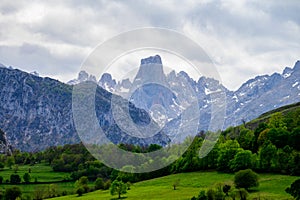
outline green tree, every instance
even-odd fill
[[[10,177],[10,183],[13,184],[19,184],[21,181],[21,179],[19,175],[17,174],[12,174]]]
[[[81,188],[85,191],[83,192],[86,193],[89,191],[88,182],[88,178],[86,176],[82,176],[80,179],[75,182],[75,187],[77,192],[79,188]]]
[[[265,170],[269,171],[271,169],[272,163],[275,163],[277,151],[277,148],[271,143],[265,143],[260,149],[259,151],[260,167]]]
[[[252,187],[257,187],[259,184],[258,179],[258,175],[250,169],[245,169],[247,170],[241,170],[235,174],[234,179],[234,183],[237,189],[238,188],[245,188],[247,190]]]
[[[230,161],[234,159],[234,157],[241,149],[239,143],[235,140],[229,140],[219,146],[220,151],[219,152],[218,161],[217,159],[218,170],[223,171],[230,171]]]
[[[287,145],[288,146],[286,146],[282,149],[278,149],[277,153],[278,161],[278,166],[279,170],[283,173],[288,173],[289,169],[290,171],[289,161],[292,160],[292,155],[291,157],[292,149],[291,147]]]
[[[229,192],[231,188],[231,185],[225,184],[222,189],[223,189],[223,193],[224,192],[226,196],[229,196]]]
[[[19,167],[16,163],[13,167],[14,174],[15,173],[17,173],[19,169]]]
[[[235,192],[237,192],[237,196],[241,199],[239,200],[247,200],[247,198],[249,195],[246,189],[242,188],[239,189]]]
[[[176,179],[173,183],[172,185],[174,190],[177,190],[175,189],[179,186],[180,182],[180,179]]]
[[[14,157],[13,156],[9,156],[6,161],[6,165],[11,169],[12,169],[12,167],[15,163]]]
[[[300,142],[300,126],[295,128],[294,128],[289,137],[289,144],[295,149],[299,151],[300,149],[299,140]]]
[[[190,200],[208,200],[208,198],[205,193],[205,190],[201,190],[199,193],[199,194],[196,198],[195,196],[191,198],[193,199]]]
[[[253,141],[255,136],[253,131],[245,128],[243,127],[241,131],[240,132],[238,139],[237,139],[241,147],[242,148],[246,150],[250,150],[252,146]]]
[[[84,188],[83,187],[79,187],[76,189],[76,194],[77,192],[78,196],[82,196],[82,195],[84,192]]]
[[[0,184],[4,183],[3,182],[3,178],[4,180],[3,176],[0,176]],[[0,197],[0,199],[1,199],[1,198]]]
[[[216,193],[214,189],[210,188],[209,188],[206,193],[207,197],[208,200],[215,200]]]
[[[45,192],[45,187],[41,186],[38,186],[34,188],[33,197],[35,200],[42,200],[45,196],[46,190]]]
[[[126,184],[121,181],[116,180],[114,181],[113,181],[110,187],[110,191],[111,195],[113,195],[117,194],[119,199],[120,199],[122,194],[126,194],[127,192],[127,188]]]
[[[287,129],[286,124],[284,121],[284,118],[281,112],[277,112],[273,114],[272,114],[270,118],[268,123],[268,127],[271,129],[273,128],[277,129],[275,128],[280,128]]]
[[[51,198],[56,196],[58,192],[58,186],[55,184],[50,184],[48,187],[47,196]]]
[[[235,156],[231,163],[230,161],[230,166],[231,170],[236,171],[242,170],[245,169],[252,168],[252,152],[249,150],[240,150]]]
[[[104,183],[102,178],[97,178],[95,181],[95,190],[104,189]]]
[[[23,179],[25,183],[29,183],[31,181],[31,177],[29,173],[26,173],[23,175]]]
[[[3,170],[5,166],[3,162],[0,162],[0,171],[2,171]]]
[[[10,188],[6,188],[5,195],[5,199],[8,200],[15,200],[19,197],[21,198],[22,193],[20,188],[15,186],[15,187]]]
[[[300,179],[298,179],[292,183],[290,187],[286,188],[286,190],[285,191],[294,197],[296,200],[300,200]]]
[[[279,148],[283,148],[285,146],[289,144],[288,138],[290,137],[290,133],[285,128],[279,127],[281,128],[271,128],[267,135],[268,140],[270,140],[275,146]]]

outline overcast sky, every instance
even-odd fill
[[[179,1],[139,1],[135,0],[119,1],[73,1],[69,0],[63,1],[59,0],[43,1],[22,1],[0,0],[0,63],[29,72],[36,71],[42,76],[49,76],[65,82],[76,77],[84,60],[98,44],[122,32],[143,27],[159,27],[172,29],[184,34],[198,43],[212,59],[220,74],[223,84],[231,89],[236,89],[248,79],[260,74],[270,74],[274,72],[280,72],[287,66],[293,67],[294,63],[300,59],[300,4],[298,0],[290,1],[228,1],[199,1],[195,0]]]

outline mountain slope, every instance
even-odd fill
[[[11,147],[8,141],[7,140],[6,134],[0,129],[0,154],[11,154]]]
[[[43,149],[50,146],[54,146],[66,144],[78,143],[80,140],[76,132],[73,121],[72,110],[72,86],[64,84],[56,80],[48,78],[43,78],[14,69],[9,69],[4,67],[0,67],[0,128],[6,132],[8,141],[16,148],[26,151],[35,151]],[[168,142],[168,138],[159,133],[151,138],[141,139],[128,136],[116,125],[111,112],[111,103],[112,94],[99,87],[96,91],[96,111],[99,123],[101,127],[105,128],[106,133],[112,142],[116,143],[125,142],[136,144],[145,145],[149,143],[156,143],[164,146]],[[145,111],[138,109],[132,104],[131,109],[132,118],[136,121],[140,121],[147,120],[149,117]]]

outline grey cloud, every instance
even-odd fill
[[[203,40],[208,40],[212,38],[217,41],[216,46],[210,45],[210,41],[204,41],[205,47],[217,64],[233,68],[232,73],[225,77],[234,77],[240,74],[244,77],[260,72],[259,66],[252,66],[253,62],[264,67],[269,66],[288,65],[299,58],[300,24],[300,2],[291,0],[286,2],[272,1],[246,1],[245,5],[238,7],[234,4],[230,5],[230,1],[221,0],[204,2],[190,1],[185,2],[163,1],[138,1],[134,0],[122,1],[108,1],[104,0],[98,1],[89,0],[85,1],[75,0],[60,1],[56,0],[46,2],[36,1],[17,3],[5,0],[0,2],[0,24],[1,28],[0,33],[0,61],[8,65],[15,65],[27,69],[31,66],[32,71],[38,71],[42,74],[47,74],[62,77],[61,74],[74,74],[87,54],[87,50],[74,56],[72,50],[66,48],[66,52],[58,54],[53,53],[57,47],[68,45],[75,48],[92,49],[98,44],[119,33],[137,28],[153,26],[174,29],[180,32],[184,32],[184,26],[190,24],[190,32],[185,32],[192,36],[200,32]],[[21,22],[17,15],[25,9],[36,4],[41,4],[46,8],[40,21],[28,22]],[[231,73],[229,68],[223,73]],[[277,57],[272,58],[273,51]],[[223,58],[219,63],[217,57]],[[239,81],[231,85],[239,85]],[[258,58],[257,62],[250,61]],[[203,41],[198,40],[200,45]],[[50,45],[56,44],[55,48]],[[200,60],[202,58],[193,58]]]
[[[57,76],[66,73],[71,73],[74,71],[74,67],[77,67],[79,62],[81,62],[82,58],[78,58],[74,57],[71,59],[65,59],[63,58],[59,59],[51,54],[48,49],[41,46],[26,43],[21,46],[0,46],[0,62],[8,66],[12,66],[15,68],[19,68],[25,70],[29,72],[34,71],[38,71],[41,75],[46,76]]]

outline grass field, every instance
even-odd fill
[[[197,196],[201,189],[206,189],[213,186],[217,183],[224,182],[232,183],[234,175],[232,174],[226,174],[214,172],[195,172],[191,173],[185,173],[167,176],[137,183],[133,185],[126,195],[122,195],[128,200],[141,200],[139,199],[148,200],[189,200],[193,196]],[[299,177],[269,174],[260,174],[260,186],[250,193],[250,199],[257,197],[261,197],[261,199],[273,199],[277,200],[292,199],[284,190],[295,180],[299,178]],[[109,199],[114,199],[118,196],[111,196],[108,191],[97,191],[92,193],[84,194],[81,198],[74,195],[56,198],[53,199],[58,200],[66,200],[71,199],[86,200]],[[178,179],[180,179],[180,184],[176,190],[173,190],[172,184]]]
[[[32,166],[26,165],[22,165],[18,167],[17,175],[18,173],[21,178],[22,178],[25,173],[29,171],[29,167],[31,169],[31,173],[30,173],[32,183],[37,177],[37,181],[40,182],[50,182],[61,181],[64,179],[69,177],[70,173],[60,172],[53,172],[52,167],[48,166],[50,165],[42,164],[37,164]],[[4,181],[10,179],[10,175],[15,173],[14,172],[13,169],[5,168],[3,169],[5,170],[0,171],[0,176],[2,176]]]
[[[37,164],[33,166],[25,165],[19,166],[18,169],[17,173],[21,178],[23,182],[23,175],[28,171],[30,167],[31,171],[31,183],[29,184],[19,184],[16,186],[20,187],[24,194],[32,194],[34,190],[38,187],[46,188],[51,184],[49,183],[54,182],[61,181],[68,178],[70,174],[69,173],[59,172],[53,172],[52,168],[48,165],[44,164]],[[4,168],[4,170],[0,171],[0,176],[4,177],[3,178],[3,184],[0,185],[0,189],[4,190],[9,187],[13,187],[14,185],[4,183],[7,182],[5,181],[10,179],[10,175],[16,173],[12,170],[14,169]],[[74,193],[74,183],[72,182],[60,182],[54,184],[57,185],[58,190],[60,193],[64,191],[65,191],[69,194]],[[35,177],[39,183],[35,184]],[[43,182],[46,184],[41,184],[41,182]]]

